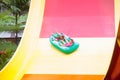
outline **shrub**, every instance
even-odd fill
[[[15,51],[17,47],[18,46],[14,43],[10,41],[2,40],[0,40],[0,70],[8,63]]]

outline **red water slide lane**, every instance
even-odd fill
[[[42,29],[40,35],[41,38],[46,38],[50,36],[52,34],[50,33],[58,32],[62,32],[72,37],[114,37],[115,35],[115,30],[114,13],[114,0],[46,0],[44,15],[43,23],[42,25]]]

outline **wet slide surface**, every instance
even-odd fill
[[[86,80],[90,80],[88,79],[95,80],[103,80],[105,74],[108,68],[110,59],[111,59],[111,53],[113,48],[115,36],[115,32],[114,11],[114,0],[46,0],[45,5],[44,15],[43,18],[41,30],[39,34],[39,38],[37,43],[38,49],[36,49],[37,51],[37,55],[36,60],[33,61],[31,66],[28,71],[24,76],[22,80],[32,80],[36,79],[43,80],[81,80],[79,79]],[[49,43],[49,38],[53,32],[62,32],[76,39],[74,39],[80,43],[80,48],[72,54],[68,56],[67,54],[67,56],[53,48]],[[105,47],[107,48],[105,50],[104,46]]]
[[[106,73],[108,69],[112,54],[114,47],[118,25],[119,19],[119,7],[120,1],[118,0],[64,0],[32,0],[31,3],[30,10],[25,30],[22,40],[15,54],[7,66],[1,71],[0,72],[0,80],[18,80],[25,74],[24,78],[22,79],[36,80],[36,78],[44,80],[57,80],[55,79],[62,80],[81,80],[79,79],[86,80],[90,80],[88,79],[97,80],[103,80],[104,76]],[[49,41],[49,37],[52,33],[57,31],[58,32],[62,32],[73,38],[78,42],[80,43],[80,45],[79,49],[70,55],[66,55],[64,54],[52,47]],[[43,16],[43,11],[44,13],[44,18]],[[44,5],[45,7],[45,12],[44,9]],[[115,10],[115,14],[114,16],[114,12]],[[115,15],[115,19],[114,21],[114,17]],[[42,25],[41,27],[41,23],[43,23]],[[85,78],[87,79],[83,79],[83,77]],[[115,6],[114,4],[115,1]],[[43,17],[44,19],[42,20]],[[12,73],[10,74],[7,73]]]
[[[46,0],[45,5],[44,15],[43,18],[41,30],[39,34],[39,38],[37,43],[38,45],[36,61],[35,59],[32,63],[32,65],[26,74],[24,75],[22,80],[32,80],[36,79],[43,80],[81,80],[79,79],[86,80],[90,80],[88,79],[95,80],[103,80],[104,76],[107,71],[111,57],[113,46],[114,44],[115,34],[114,5],[114,0]],[[76,39],[80,44],[80,48],[74,53],[68,56],[65,55],[56,50],[52,47],[50,46],[48,38],[50,37],[53,32],[62,32]]]
[[[50,37],[51,34],[55,32],[62,32],[72,37],[114,37],[115,35],[115,31],[114,14],[114,0],[46,0],[45,7],[44,16],[43,20],[42,29],[40,35],[41,39],[42,38]]]

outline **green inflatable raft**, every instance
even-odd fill
[[[69,54],[73,52],[79,47],[79,43],[77,42],[76,42],[68,36],[62,33],[55,33],[51,35],[50,38],[50,43],[56,48],[62,52],[66,54]]]

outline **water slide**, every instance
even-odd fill
[[[63,75],[65,74],[70,75],[105,75],[107,72],[111,59],[114,48],[114,46],[118,29],[119,18],[119,7],[120,1],[118,0],[31,0],[30,8],[28,17],[26,25],[22,39],[15,53],[12,58],[9,62],[0,72],[0,80],[19,80],[22,78],[24,74],[42,74],[40,75],[47,74],[52,74],[54,75],[59,74]],[[79,48],[76,51],[69,55],[67,55],[61,52],[55,48],[50,44],[49,39],[50,35],[55,32],[62,32],[70,36],[71,37],[80,44]],[[77,80],[77,77],[76,79],[71,77],[68,77],[73,80]],[[54,76],[51,80],[55,80]],[[105,77],[104,76],[101,78],[103,79]]]

